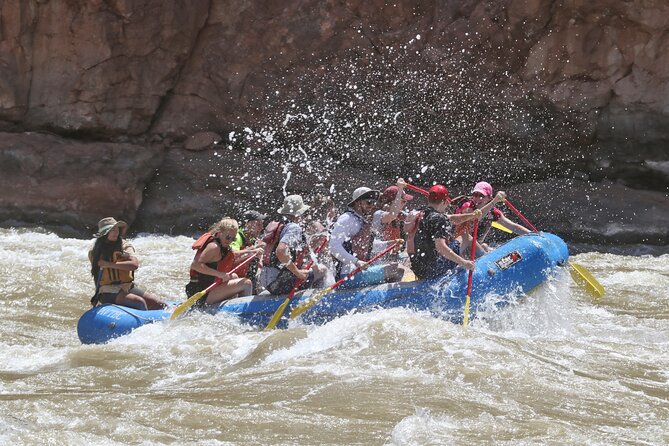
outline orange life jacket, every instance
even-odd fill
[[[206,265],[221,272],[229,272],[233,269],[235,257],[234,253],[228,248],[223,247],[209,232],[206,232],[192,244],[192,249],[197,250],[196,256],[200,255],[208,244],[213,242],[220,246],[219,247],[221,252],[221,259],[216,262],[207,263]],[[193,269],[190,269],[190,275],[191,281],[196,281],[201,282],[203,275]],[[212,284],[215,278],[211,278],[211,282]]]
[[[100,286],[109,285],[115,285],[127,283],[132,283],[134,280],[134,271],[129,271],[111,268],[102,268],[99,284]],[[112,262],[115,263],[119,261],[127,260],[129,258],[129,254],[121,251],[115,251],[112,255]]]

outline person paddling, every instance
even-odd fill
[[[207,288],[218,279],[222,281],[221,285],[217,286],[207,294],[204,303],[208,305],[215,305],[225,300],[235,297],[247,296],[252,294],[252,283],[250,279],[229,273],[239,261],[238,256],[230,247],[236,236],[239,229],[237,221],[231,218],[223,218],[212,226],[193,246],[197,251],[190,267],[191,280],[186,287],[186,294],[190,296]],[[262,254],[262,249],[258,247],[258,249]]]
[[[348,204],[348,209],[337,219],[332,230],[330,242],[330,251],[332,255],[339,263],[337,274],[337,279],[344,278],[357,268],[363,270],[341,285],[344,288],[352,288],[379,284],[385,282],[396,282],[402,279],[405,270],[396,263],[368,267],[367,261],[372,258],[373,236],[371,226],[372,215],[376,210],[376,205],[379,195],[379,191],[364,187],[359,187],[352,193],[352,199]]]
[[[521,225],[514,222],[507,218],[494,204],[503,201],[506,196],[504,192],[498,192],[497,196],[493,199],[493,188],[488,182],[478,182],[474,187],[471,194],[471,198],[459,206],[455,213],[470,213],[477,209],[482,210],[482,216],[479,225],[477,241],[477,255],[491,251],[490,247],[484,242],[490,231],[493,222],[496,222],[518,235],[528,234],[530,230]],[[460,237],[462,244],[467,247],[471,246],[471,235],[473,228],[470,224],[465,224],[456,228],[456,237]]]
[[[122,220],[118,221],[112,217],[105,217],[98,222],[98,231],[93,235],[97,240],[88,254],[91,265],[91,273],[96,283],[96,295],[90,300],[94,307],[98,304],[115,304],[143,310],[153,310],[167,307],[161,298],[136,286],[134,282],[134,272],[139,268],[139,263],[132,245],[123,238],[127,232],[128,224]]]
[[[458,265],[470,270],[474,271],[475,263],[460,256],[460,243],[452,237],[452,223],[459,224],[480,217],[480,210],[473,213],[454,215],[446,215],[445,212],[449,206],[450,200],[447,187],[440,185],[434,185],[428,191],[428,205],[423,211],[417,223],[417,229],[413,238],[413,250],[410,254],[411,268],[418,279],[422,279],[442,276]]]
[[[402,178],[398,178],[396,185],[387,187],[380,195],[378,201],[381,208],[374,212],[372,222],[372,228],[374,235],[374,239],[372,251],[372,255],[381,252],[397,240],[402,238],[404,222],[404,215],[403,210],[407,202],[413,200],[413,196],[404,192],[406,184]],[[391,252],[382,258],[382,260],[399,262],[399,252]]]
[[[257,252],[257,248],[264,248],[264,242],[258,239],[264,229],[264,221],[268,216],[254,210],[245,211],[242,217],[243,226],[240,226],[235,238],[230,245],[231,250],[238,252],[235,259],[235,264],[238,264]],[[254,290],[256,287],[258,268],[260,259],[256,258],[246,265],[238,269],[236,273],[239,277],[247,277],[252,281]]]
[[[270,256],[269,265],[263,268],[260,281],[262,286],[273,295],[280,295],[289,293],[299,281],[303,281],[299,289],[311,288],[324,277],[326,271],[325,267],[314,262],[309,269],[303,268],[308,262],[308,258],[311,254],[304,231],[302,216],[311,207],[303,203],[303,198],[299,195],[288,195],[284,200],[281,208],[276,211],[284,217],[284,222],[274,230],[278,233],[278,241]]]

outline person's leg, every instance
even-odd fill
[[[239,278],[235,279],[231,279],[226,283],[218,286],[208,293],[206,300],[206,305],[215,305],[223,301],[234,297],[238,295],[243,296],[251,295],[252,291],[252,282],[247,278]]]
[[[132,295],[137,296],[144,300],[144,302],[148,310],[153,310],[162,309],[166,307],[166,305],[162,299],[153,293],[145,291],[137,287],[133,287],[128,291],[128,295]]]
[[[401,281],[404,275],[405,269],[398,263],[391,263],[384,266],[384,282],[396,282]]]
[[[147,305],[144,299],[140,296],[136,294],[126,292],[122,290],[117,294],[114,304],[120,305],[141,310],[148,310]]]

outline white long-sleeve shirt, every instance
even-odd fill
[[[353,210],[350,207],[347,212],[339,216],[332,230],[329,244],[330,252],[335,258],[341,262],[341,275],[343,276],[348,274],[356,268],[357,257],[347,251],[344,247],[344,243],[351,240],[363,227],[364,218],[358,214]]]

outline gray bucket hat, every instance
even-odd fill
[[[367,187],[359,187],[354,191],[352,195],[352,200],[348,204],[349,207],[353,205],[357,201],[363,199],[378,199],[380,192],[377,190],[373,190]]]
[[[284,215],[296,216],[300,216],[310,208],[310,206],[304,204],[303,199],[300,195],[290,195],[285,197],[282,208],[278,209],[277,213]]]
[[[108,217],[101,219],[98,223],[98,231],[94,235],[95,238],[99,238],[107,235],[114,227],[118,227],[121,235],[125,235],[128,228],[128,224],[121,220],[117,221],[112,217]]]

